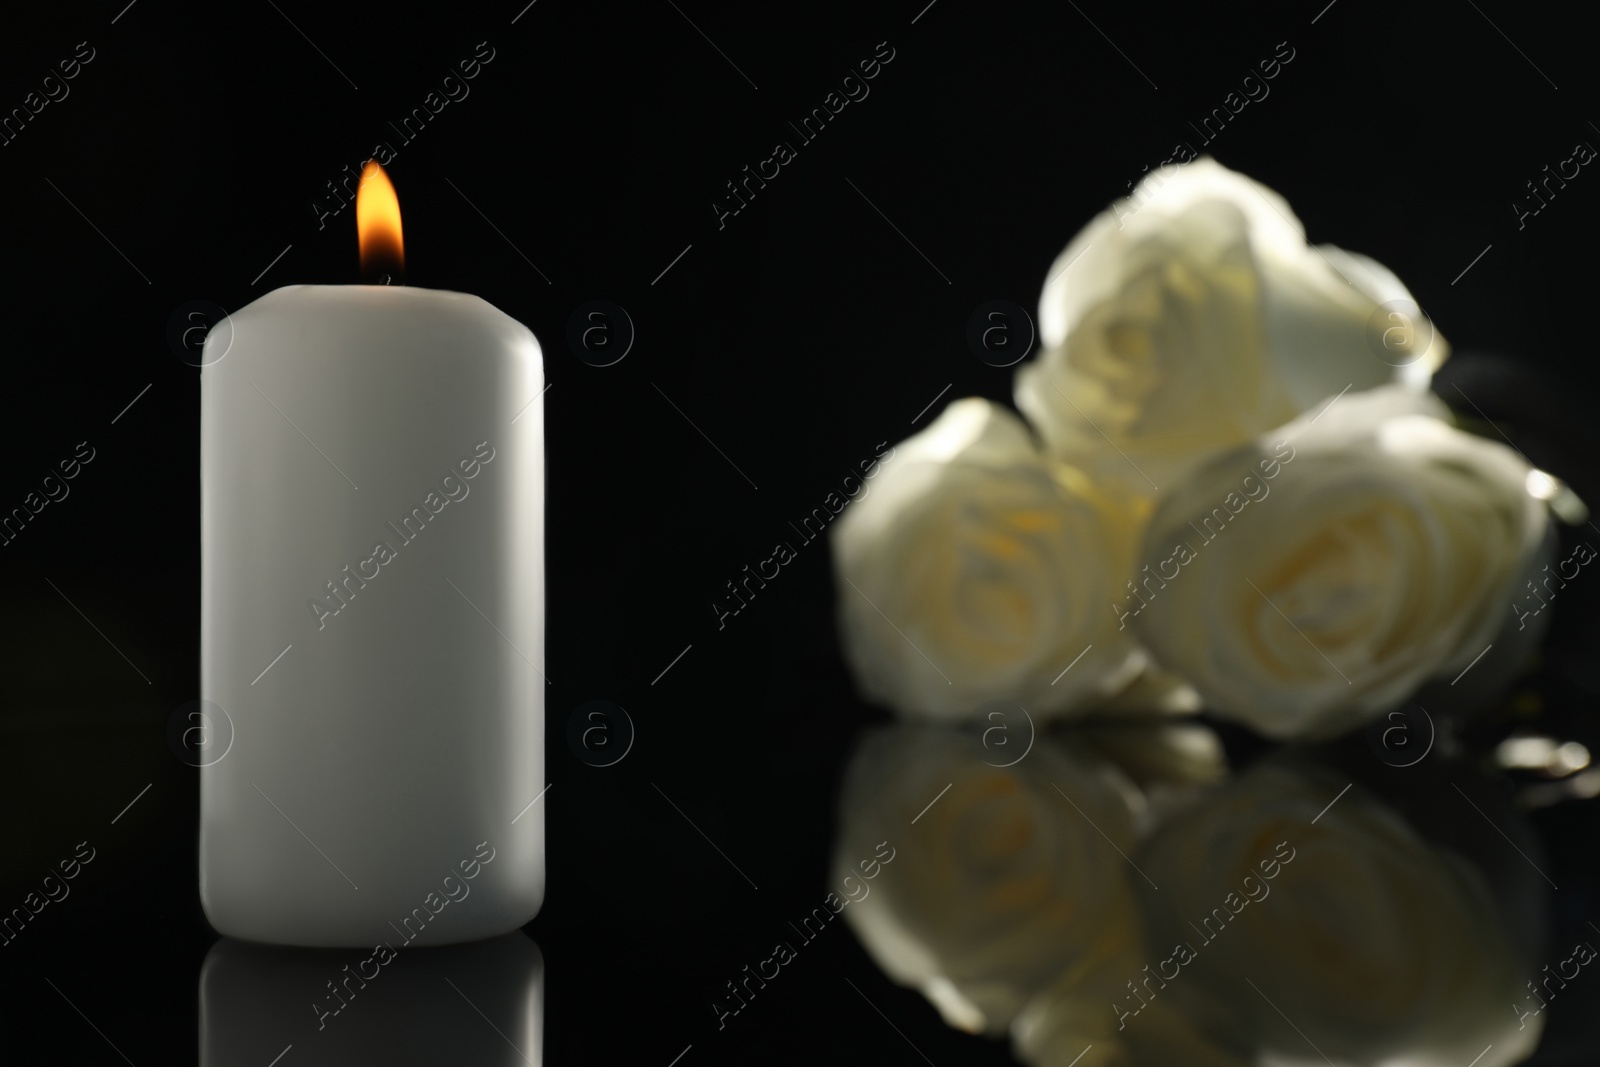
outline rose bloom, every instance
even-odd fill
[[[896,982],[921,989],[950,1025],[971,1032],[1003,1033],[1024,1004],[1068,969],[1118,983],[1138,969],[1139,921],[1127,878],[1136,876],[1118,850],[1131,854],[1140,799],[1133,787],[1111,765],[1080,758],[1040,736],[1026,756],[1004,768],[1016,755],[990,750],[971,732],[915,724],[869,733],[850,762],[840,800],[833,883],[867,888],[842,911],[876,963]],[[872,882],[863,882],[856,866],[884,841],[895,849],[893,863],[884,865]],[[1094,986],[1101,1009],[1111,993]]]
[[[983,399],[953,402],[929,427],[901,444],[880,466],[872,493],[853,503],[832,527],[841,636],[846,656],[865,695],[909,716],[948,721],[971,717],[986,699],[1015,699],[1037,718],[1075,709],[1122,686],[1143,667],[1143,656],[1106,607],[1131,563],[1142,504],[1101,492],[1074,471],[1048,463],[1017,416]]]
[[[1173,947],[1154,968],[1166,980],[1151,987],[1152,1005],[1165,1003],[1215,1039],[1254,1051],[1255,1062],[1275,1064],[1330,1062],[1343,1067],[1501,1067],[1519,1062],[1536,1048],[1543,1021],[1518,1018],[1530,966],[1515,949],[1481,872],[1453,853],[1422,840],[1401,818],[1362,789],[1328,773],[1269,763],[1255,768],[1164,825],[1141,848],[1136,859],[1160,890],[1140,890],[1149,945]],[[1127,1018],[1130,1033],[1144,1020]]]
[[[1113,611],[1135,630],[1159,664],[1188,678],[1212,709],[1274,739],[1337,733],[1401,703],[1426,679],[1456,677],[1488,647],[1512,617],[1507,608],[1548,549],[1548,510],[1528,489],[1530,466],[1506,446],[1456,430],[1438,417],[1446,411],[1435,399],[1391,387],[1344,398],[1198,470],[1161,501],[1145,533],[1138,583]]]
[[[1101,479],[1116,479],[1147,495],[1169,488],[1201,458],[1245,443],[1349,386],[1359,390],[1400,379],[1421,391],[1449,349],[1392,272],[1370,259],[1330,246],[1311,248],[1287,203],[1271,190],[1205,157],[1188,164],[1164,166],[1146,177],[1128,199],[1118,201],[1084,227],[1052,266],[1038,307],[1042,356],[1018,369],[1015,400],[1055,452]]]

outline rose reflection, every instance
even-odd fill
[[[836,868],[875,835],[895,834],[900,862],[880,875],[870,899],[844,913],[866,950],[891,979],[919,988],[952,1027],[1009,1037],[1017,1059],[1033,1067],[1228,1065],[1322,1061],[1318,1049],[1339,1067],[1461,1067],[1508,1067],[1533,1052],[1545,1024],[1525,987],[1537,971],[1538,895],[1506,891],[1537,876],[1530,870],[1474,866],[1495,853],[1444,846],[1456,832],[1404,801],[1412,823],[1364,783],[1309,759],[1309,749],[1273,757],[1227,778],[1211,731],[1188,722],[1075,726],[1043,735],[1029,757],[1006,769],[991,764],[976,731],[904,726],[872,731],[861,741],[843,779]],[[1513,830],[1512,813],[1480,795],[1500,823]]]
[[[223,938],[206,956],[199,978],[199,1062],[204,1067],[274,1062],[286,1053],[282,1067],[313,1065],[463,1063],[484,1067],[541,1064],[544,966],[538,946],[519,931],[491,940],[398,953],[369,979],[355,973],[358,950],[285,949]]]

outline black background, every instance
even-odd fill
[[[167,347],[168,316],[191,298],[235,309],[282,284],[358,282],[353,210],[319,224],[311,203],[382,138],[394,144],[411,284],[476,293],[531,327],[544,345],[549,472],[548,898],[529,930],[547,958],[548,1063],[589,1063],[711,1063],[919,1062],[1008,1063],[1004,1046],[950,1032],[918,994],[891,985],[838,923],[720,1033],[708,1001],[824,896],[839,766],[857,729],[885,715],[856,698],[836,647],[829,559],[818,540],[720,631],[709,601],[877,449],[923,427],[949,399],[974,393],[1009,402],[1011,370],[986,366],[966,346],[967,316],[996,297],[1031,309],[1052,258],[1087,219],[1184,140],[1285,194],[1312,237],[1374,256],[1400,274],[1455,347],[1506,351],[1545,371],[1569,401],[1583,401],[1591,353],[1592,249],[1600,181],[1586,169],[1520,231],[1511,205],[1529,179],[1592,143],[1593,50],[1573,8],[1487,1],[1386,5],[1360,0],[1214,5],[970,3],[748,5],[706,0],[614,5],[550,0],[403,6],[97,0],[0,14],[0,107],[9,112],[84,40],[95,59],[0,152],[4,269],[0,508],[11,509],[83,439],[98,451],[65,498],[0,551],[0,817],[5,908],[83,838],[101,851],[66,899],[3,951],[5,1044],[49,1043],[51,1062],[120,1062],[47,977],[134,1063],[187,1062],[195,1048],[197,968],[212,940],[196,895],[197,774],[165,746],[168,715],[198,693],[198,374]],[[870,88],[719,231],[714,199],[882,43],[895,51]],[[587,767],[567,748],[567,716],[591,698],[617,701],[637,725],[635,748],[616,767]],[[629,356],[607,369],[580,362],[564,341],[572,309],[595,297],[623,305],[638,330]],[[495,58],[409,145],[387,130],[485,40]],[[1295,58],[1207,147],[1191,128],[1282,42]],[[154,787],[112,827],[110,818],[150,782]]]

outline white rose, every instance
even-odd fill
[[[1106,606],[1123,582],[1136,540],[1137,502],[1123,505],[1047,462],[1017,416],[983,399],[953,402],[929,427],[896,447],[879,469],[871,493],[857,500],[834,525],[832,536],[843,647],[865,694],[907,715],[949,721],[971,716],[986,699],[1015,699],[1037,718],[1072,709],[1124,685],[1143,666],[1143,656]]]
[[[1252,1047],[1262,1062],[1423,1067],[1501,1067],[1521,1061],[1537,1045],[1543,1019],[1519,1016],[1527,977],[1480,871],[1420,838],[1395,814],[1357,786],[1340,795],[1346,779],[1266,764],[1246,774],[1158,830],[1139,851],[1138,862],[1160,889],[1142,892],[1148,941],[1163,958],[1153,969],[1166,978],[1128,998],[1122,1010],[1140,1009],[1145,999],[1177,1009],[1198,1028],[1230,1044]],[[1129,1032],[1144,1020],[1127,1018]]]
[[[1068,968],[1098,971],[1138,955],[1138,914],[1127,882],[1139,797],[1130,784],[1110,766],[1077,758],[1040,737],[1026,757],[1006,768],[968,732],[925,726],[904,726],[868,734],[850,763],[840,801],[840,830],[835,844],[834,883],[865,888],[865,894],[843,906],[844,915],[878,965],[897,982],[920,989],[954,1028],[1002,1034],[1025,1002]],[[864,883],[858,865],[884,842],[895,851],[873,881]],[[1120,983],[1127,965],[1108,968]]]
[[[1042,356],[1018,370],[1015,401],[1056,452],[1102,479],[1115,478],[1147,494],[1166,489],[1207,454],[1241,445],[1345,388],[1364,389],[1398,379],[1422,389],[1449,349],[1394,275],[1375,261],[1333,247],[1308,248],[1302,226],[1278,194],[1208,158],[1153,171],[1134,192],[1088,223],[1052,266],[1038,308]]]
[[[1435,400],[1393,387],[1348,396],[1261,439],[1260,444],[1208,463],[1161,501],[1146,530],[1137,584],[1116,611],[1134,627],[1157,662],[1192,681],[1212,710],[1274,738],[1334,734],[1397,705],[1430,677],[1457,678],[1512,620],[1507,608],[1546,549],[1549,522],[1545,506],[1528,491],[1529,465],[1505,446],[1454,429],[1437,417],[1445,411]]]

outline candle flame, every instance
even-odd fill
[[[397,195],[386,173],[374,159],[364,165],[356,200],[356,217],[362,271],[365,275],[397,280],[404,263],[401,219]]]

